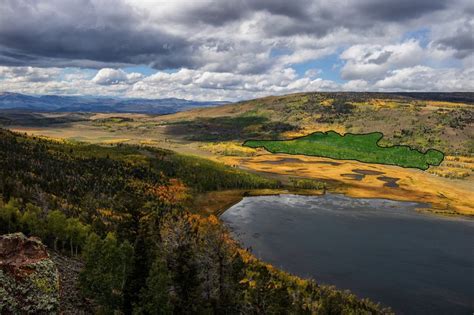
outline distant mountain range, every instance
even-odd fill
[[[223,101],[194,101],[174,98],[152,99],[126,98],[112,98],[80,96],[64,96],[48,95],[34,96],[17,93],[5,92],[0,93],[0,110],[11,109],[18,109],[34,111],[59,112],[95,112],[118,113],[136,113],[159,114],[169,114],[197,107],[206,107],[220,105],[228,103]]]

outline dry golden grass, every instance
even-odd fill
[[[460,156],[445,156],[445,160],[448,161],[452,161],[464,163],[474,164],[474,157]]]
[[[321,195],[323,191],[315,190],[297,190],[275,189],[256,189],[252,190],[232,190],[216,191],[204,193],[197,196],[191,200],[188,206],[194,212],[204,215],[220,215],[228,209],[242,200],[246,196],[259,196],[270,195],[289,194],[291,193],[296,194],[317,195]]]
[[[201,145],[200,147],[205,150],[217,155],[232,156],[254,156],[257,154],[257,150],[247,147],[243,147],[240,143],[228,142],[221,142],[217,143],[209,143]]]
[[[124,138],[116,138],[118,139],[115,139],[105,140],[100,143],[107,144],[116,144],[130,142],[131,140],[132,139]]]
[[[255,104],[248,103],[243,104],[231,104],[214,107],[200,108],[184,111],[173,114],[159,116],[155,116],[155,120],[166,122],[178,121],[183,120],[193,120],[197,117],[204,117],[209,118],[225,116],[231,116],[245,113],[253,108]]]
[[[466,104],[462,103],[449,102],[439,101],[427,101],[423,102],[428,106],[430,107],[443,108],[464,108],[462,107],[470,108],[471,105]]]
[[[140,143],[173,150],[180,153],[197,155],[265,174],[274,178],[286,178],[290,176],[298,176],[324,180],[338,183],[328,188],[334,191],[348,194],[355,197],[384,198],[432,203],[434,208],[445,213],[457,213],[474,215],[474,181],[472,175],[463,180],[456,180],[442,177],[422,171],[384,165],[366,164],[353,161],[338,161],[322,158],[303,156],[291,156],[298,159],[302,162],[284,162],[273,164],[267,164],[290,156],[281,154],[271,154],[259,150],[257,156],[243,157],[223,156],[217,152],[211,152],[202,148],[202,143],[185,141],[181,139],[174,139],[166,134],[166,128],[153,128],[152,132],[145,133],[135,130],[127,130],[116,132],[112,132],[88,123],[74,123],[67,126],[37,128],[19,127],[10,129],[35,135],[40,135],[56,139],[77,140],[95,143],[118,143],[126,140],[130,143]],[[367,176],[361,181],[356,181],[340,175],[351,173],[353,169],[367,169],[385,172],[384,176],[399,178],[399,188],[392,188],[384,186],[384,182],[377,179],[377,176]],[[443,172],[443,167],[461,169],[465,171],[472,171],[474,164],[474,157],[454,157],[448,156],[441,167],[428,170],[434,173]],[[303,132],[324,131],[325,126],[320,125],[313,128],[309,127]],[[224,196],[223,199],[234,200],[234,197]],[[337,162],[339,165],[324,164]],[[232,110],[231,106],[224,110]],[[215,207],[219,207],[220,200]],[[240,144],[234,144],[236,148]],[[293,135],[284,134],[289,137]]]
[[[133,113],[95,113],[94,115],[89,118],[92,120],[105,119],[115,117],[123,117],[135,119],[149,119],[155,117],[156,115],[143,114]]]
[[[316,132],[321,132],[334,131],[340,134],[344,134],[348,131],[346,129],[343,125],[337,124],[331,124],[321,123],[317,124],[311,123],[303,124],[299,130],[293,131],[289,131],[282,133],[282,137],[290,139],[303,136]]]
[[[386,198],[395,200],[414,201],[431,203],[435,210],[451,213],[474,215],[474,186],[472,180],[457,181],[439,177],[416,169],[409,169],[393,166],[359,163],[355,161],[338,161],[322,158],[303,156],[290,156],[283,154],[262,154],[254,157],[221,157],[220,160],[231,165],[238,165],[242,168],[264,173],[278,174],[282,176],[296,176],[329,181],[338,183],[329,189],[346,194],[354,197],[375,198]],[[354,169],[371,170],[385,173],[381,175],[368,175],[359,181],[343,176],[343,174],[351,174]],[[385,182],[376,178],[380,176],[399,178],[397,188],[384,186]],[[291,161],[284,161],[291,157]]]
[[[377,109],[384,108],[395,108],[399,107],[399,103],[395,101],[391,100],[381,99],[373,99],[368,103],[371,105],[375,108]]]
[[[456,156],[446,156],[444,161],[439,166],[435,167],[431,167],[428,171],[430,173],[439,176],[454,179],[464,179],[471,178],[474,174],[474,158],[470,157]]]

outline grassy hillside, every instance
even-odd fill
[[[177,139],[195,142],[233,142],[239,144],[248,139],[289,139],[319,131],[362,134],[381,131],[384,135],[380,145],[406,145],[424,152],[431,148],[439,150],[448,155],[470,155],[474,153],[474,93],[347,93],[303,93],[281,96],[274,96],[210,108],[201,108],[164,116],[137,114],[114,114],[36,113],[12,111],[0,113],[0,125],[54,137],[60,137],[97,142],[108,142],[146,143],[168,148],[170,143]]]
[[[169,135],[181,135],[188,139],[198,141],[241,141],[251,139],[286,139],[307,134],[312,132],[334,130],[341,133],[362,133],[381,132],[385,135],[380,145],[390,145],[401,144],[425,151],[432,148],[451,154],[469,155],[474,153],[474,93],[462,93],[463,97],[453,94],[450,99],[449,94],[412,93],[406,94],[358,93],[301,93],[290,95],[264,98],[213,108],[195,110],[162,117],[168,125]]]
[[[84,295],[94,300],[102,314],[130,313],[137,314],[339,314],[377,314],[390,312],[367,300],[361,300],[349,293],[292,276],[259,261],[236,244],[216,217],[191,214],[187,201],[199,192],[235,188],[277,188],[278,183],[205,160],[178,155],[172,152],[140,146],[106,146],[52,141],[25,136],[0,129],[0,233],[21,232],[41,237],[45,243],[65,255],[80,256],[84,264],[80,277],[80,286]]]

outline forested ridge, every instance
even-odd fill
[[[97,312],[104,314],[120,313],[129,314],[372,314],[389,312],[369,301],[357,299],[354,295],[292,276],[259,261],[233,241],[223,225],[213,216],[204,217],[190,212],[186,205],[197,193],[225,189],[276,188],[281,184],[239,170],[202,159],[179,155],[169,151],[137,146],[102,146],[78,143],[58,142],[23,135],[0,129],[0,234],[21,231],[28,235],[38,236],[49,246],[65,255],[80,256],[85,264],[80,280],[80,286],[84,295],[94,300],[98,307]]]
[[[429,149],[436,149],[448,155],[471,155],[474,151],[473,141],[474,121],[473,93],[394,93],[308,92],[255,99],[218,107],[188,111],[168,116],[168,131],[171,135],[184,137],[193,141],[233,141],[242,142],[250,139],[257,140],[287,140],[317,131],[334,130],[341,133],[365,134],[379,131],[385,135],[380,144],[385,146],[406,145],[423,152]],[[137,128],[146,128],[146,122],[137,121],[133,126]],[[114,123],[106,126],[119,130],[120,124]]]

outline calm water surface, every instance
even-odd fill
[[[458,218],[446,218],[417,213],[413,210],[421,204],[377,199],[358,199],[340,195],[328,194],[319,197],[291,195],[248,197],[225,212],[221,217],[244,246],[251,247],[254,254],[265,261],[297,275],[315,278],[318,282],[334,285],[341,289],[349,289],[360,297],[367,297],[393,308],[398,314],[474,314],[474,220]]]

